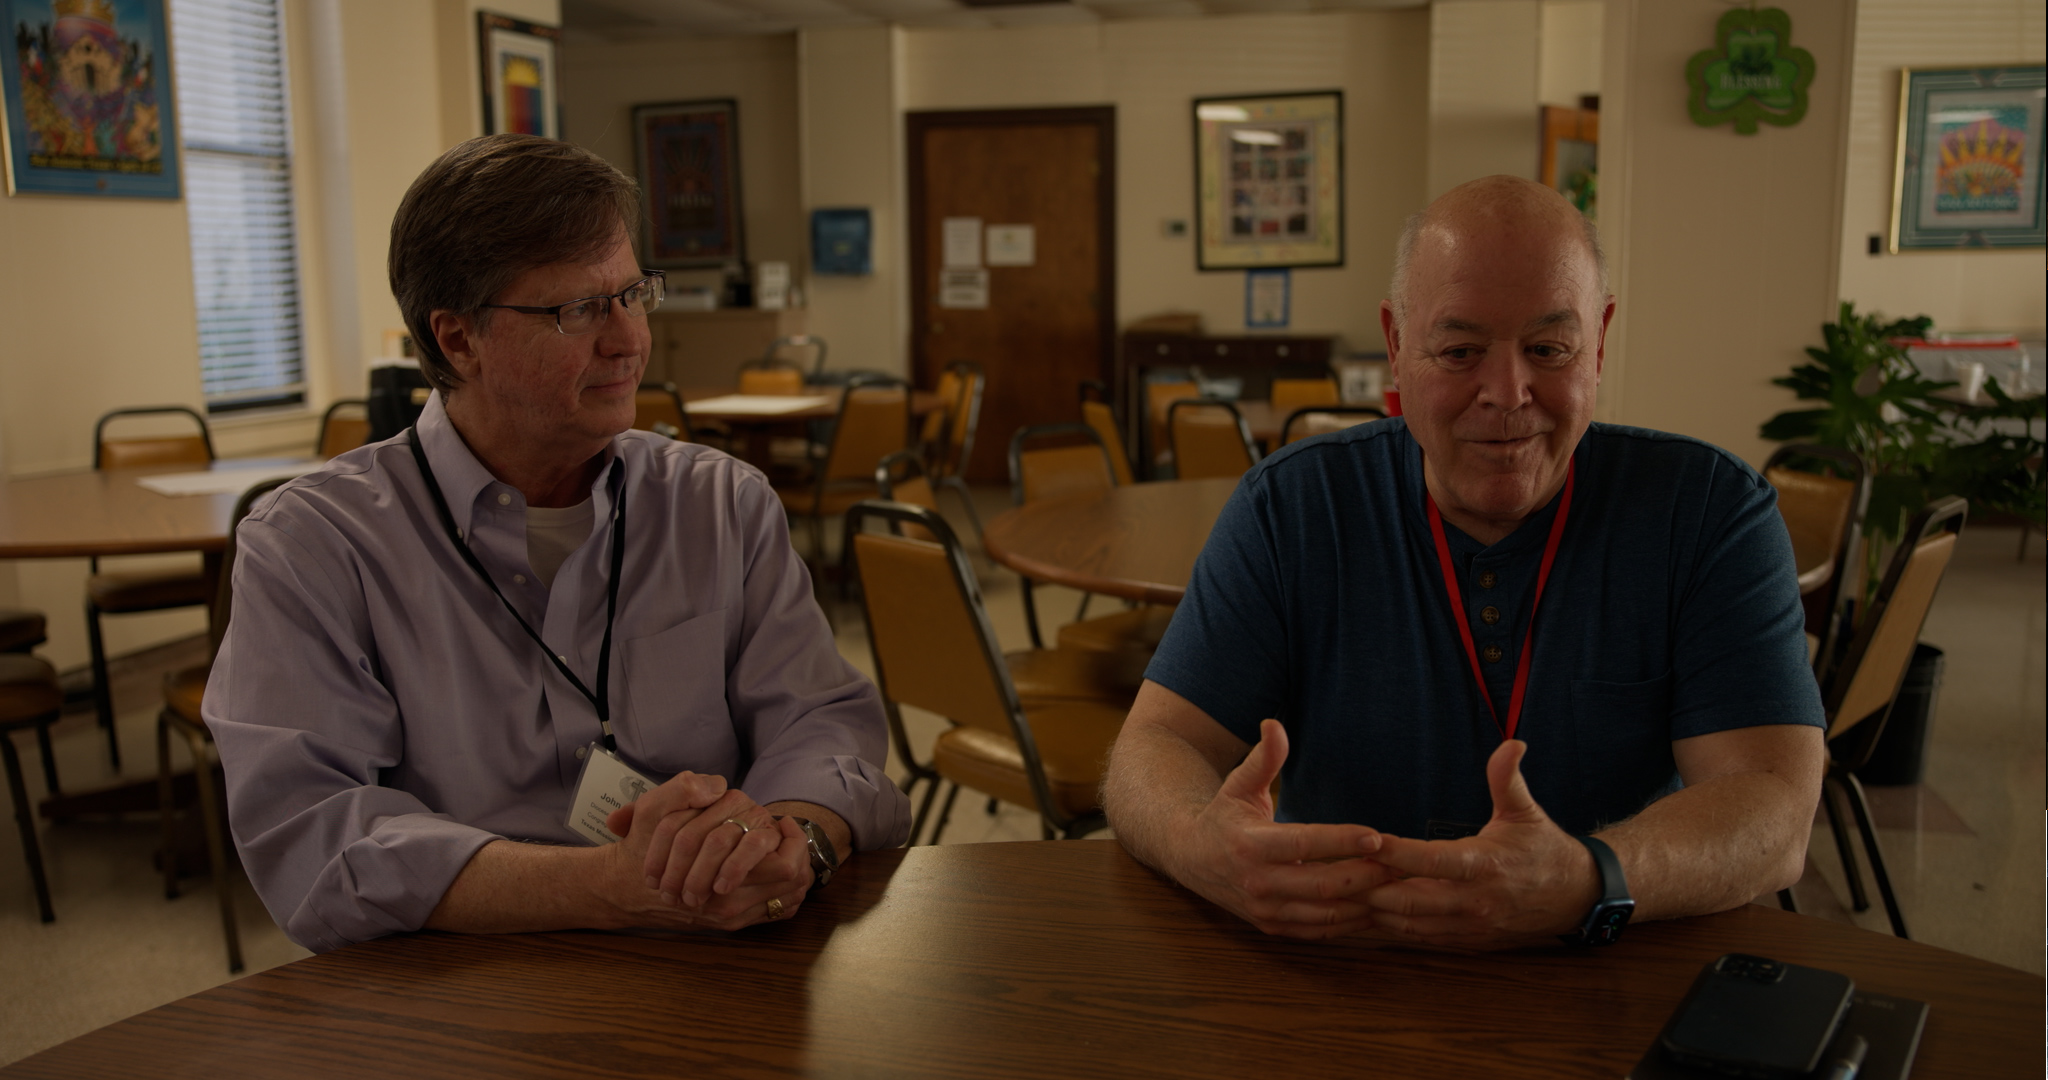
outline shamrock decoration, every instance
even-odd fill
[[[1801,121],[1808,106],[1807,91],[1814,77],[1815,63],[1809,51],[1789,45],[1791,26],[1788,14],[1777,8],[1729,10],[1717,23],[1717,47],[1696,53],[1687,64],[1686,77],[1692,89],[1687,106],[1694,121],[1702,127],[1732,121],[1738,134],[1755,134],[1758,121],[1786,127]]]

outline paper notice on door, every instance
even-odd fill
[[[946,269],[965,269],[982,267],[982,219],[970,217],[944,218],[942,227],[943,241],[943,262]]]
[[[969,269],[948,269],[941,272],[939,307],[949,309],[985,309],[989,307],[989,272],[985,268]]]
[[[1035,226],[1027,224],[991,225],[986,228],[986,261],[989,266],[1029,267],[1035,264]]]

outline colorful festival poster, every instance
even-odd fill
[[[82,194],[175,198],[180,194],[164,0],[0,0],[8,41],[0,53],[0,88],[9,193]]]

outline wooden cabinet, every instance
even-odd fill
[[[1336,338],[1332,335],[1298,336],[1266,335],[1196,335],[1129,333],[1122,336],[1116,373],[1115,399],[1124,419],[1124,429],[1139,462],[1151,461],[1154,453],[1144,391],[1148,375],[1157,370],[1199,368],[1206,378],[1232,376],[1244,379],[1240,397],[1246,400],[1267,400],[1273,378],[1312,378],[1331,375],[1329,364],[1336,354]]]
[[[714,311],[658,311],[648,316],[653,343],[646,376],[646,381],[672,381],[680,387],[725,387],[737,384],[737,369],[743,361],[760,358],[776,339],[805,332],[806,312],[802,309],[771,311],[752,309],[731,309]]]

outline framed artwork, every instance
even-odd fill
[[[165,0],[0,0],[7,46],[0,48],[0,145],[4,145],[8,194],[97,195],[177,199],[181,194]]]
[[[563,32],[557,27],[537,24],[486,11],[478,11],[483,99],[483,130],[485,134],[516,133],[560,139],[557,50]]]
[[[2048,88],[2044,64],[2010,66],[1903,70],[1890,251],[2042,248],[2048,245],[2048,229],[2044,229],[2044,88]]]
[[[1342,92],[1338,91],[1194,100],[1195,167],[1197,183],[1197,262],[1200,270],[1330,266],[1343,266]]]
[[[651,268],[717,267],[745,259],[738,149],[737,104],[733,99],[711,100],[635,106],[632,111],[633,137],[647,231],[642,257]]]
[[[811,215],[811,240],[813,273],[824,276],[862,276],[872,274],[872,215],[867,207],[814,209]]]

